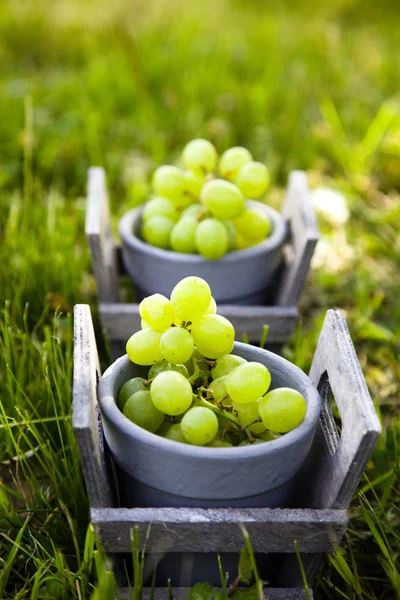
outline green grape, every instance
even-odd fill
[[[193,354],[190,360],[185,363],[185,364],[191,376],[195,372],[193,371],[198,370],[202,372],[202,374],[206,372],[209,373],[209,364],[206,359],[206,358],[202,356],[195,347]]]
[[[154,404],[160,411],[173,416],[183,413],[191,406],[193,394],[191,385],[188,380],[182,375],[174,371],[164,371],[156,376],[151,385],[150,391],[152,400]]]
[[[148,379],[153,379],[160,373],[166,371],[173,371],[177,372],[181,374],[188,379],[189,375],[188,370],[184,364],[172,364],[164,360],[150,367],[148,374]]]
[[[241,167],[245,164],[253,160],[249,151],[243,147],[232,147],[225,151],[222,155],[219,162],[219,171],[222,177],[231,181],[235,180]]]
[[[144,319],[141,319],[141,329],[147,329],[151,328],[149,324],[144,321]]]
[[[236,242],[237,234],[235,226],[233,222],[229,220],[224,220],[223,223],[227,230],[228,234],[228,251],[231,251],[236,249]]]
[[[185,198],[184,191],[185,191],[186,181],[185,175],[183,171],[174,166],[164,165],[156,169],[153,176],[152,185],[155,192],[160,195],[169,199],[174,206],[183,206],[188,200],[190,204],[190,198]]]
[[[184,328],[178,327],[172,327],[163,333],[160,343],[160,349],[164,359],[173,364],[182,364],[188,361],[192,356],[194,349],[194,341],[190,332]]]
[[[247,426],[254,422],[255,420],[260,418],[259,415],[259,401],[245,404],[233,403],[234,408],[238,414],[238,419],[242,425]],[[260,423],[255,423],[248,429],[252,434],[256,435],[260,434],[265,431],[265,427],[263,423],[259,422]]]
[[[170,243],[171,247],[174,251],[189,254],[196,253],[196,231],[200,223],[194,217],[184,216],[180,220],[173,228],[171,232]]]
[[[181,423],[181,427],[184,438],[191,444],[201,446],[208,444],[215,438],[218,432],[218,419],[211,409],[203,407],[193,407],[184,415]]]
[[[206,281],[198,277],[192,276],[182,279],[173,289],[171,295],[171,300],[176,316],[183,321],[192,321],[204,314],[208,307],[211,299],[211,291],[209,286]]]
[[[147,221],[143,222],[141,231],[144,241],[152,245],[160,248],[167,249],[170,247],[170,235],[175,223],[172,220],[165,216],[160,215],[149,218]]]
[[[184,217],[192,217],[196,219],[204,212],[204,207],[199,203],[194,203],[189,206],[182,212],[181,219]]]
[[[208,307],[204,314],[216,314],[217,307],[215,299],[212,296]]]
[[[163,295],[157,293],[145,298],[139,305],[139,313],[142,319],[154,330],[163,332],[173,324],[175,316],[171,301]]]
[[[274,433],[270,431],[266,430],[260,434],[259,435],[260,439],[267,442],[269,441],[273,441],[282,436],[278,433]]]
[[[129,358],[133,363],[144,366],[156,363],[162,360],[162,357],[160,349],[160,340],[162,334],[151,329],[145,329],[137,332],[130,337],[126,345],[126,351]]]
[[[226,381],[226,377],[215,378],[208,386],[208,390],[212,393],[213,398],[216,402],[220,402],[227,396]]]
[[[199,223],[195,234],[196,246],[199,253],[206,258],[210,260],[216,260],[222,257],[228,251],[229,245],[229,237],[227,229],[222,222],[216,219],[210,218],[204,220]]]
[[[209,141],[202,139],[194,139],[186,145],[183,150],[182,157],[183,162],[186,168],[189,169],[199,175],[204,175],[214,170],[216,166],[218,157],[215,148]]]
[[[185,194],[187,194],[192,198],[198,199],[200,195],[203,186],[205,182],[205,178],[204,175],[200,175],[194,172],[189,170],[184,172],[185,178]]]
[[[268,391],[271,381],[271,376],[269,371],[263,364],[255,362],[248,362],[239,366],[228,374],[226,384],[227,390],[234,403],[241,403],[245,404],[255,402]]]
[[[173,424],[173,423],[166,421],[165,420],[157,431],[156,434],[162,437],[165,437],[168,431]]]
[[[250,198],[258,198],[263,194],[264,194],[270,182],[270,177],[269,172],[266,166],[259,162],[251,161],[253,162],[248,162],[241,167],[236,178],[235,182],[245,197]]]
[[[177,222],[179,218],[179,213],[171,202],[171,201],[166,198],[159,196],[160,197],[155,197],[149,200],[144,206],[142,214],[142,220],[146,221],[155,216],[164,216],[170,219],[174,222]]]
[[[252,441],[251,441],[248,439],[243,441],[238,445],[242,447],[245,446],[250,446],[257,445],[263,443],[264,443],[262,439],[256,438]]]
[[[172,424],[170,428],[168,430],[165,435],[165,438],[170,440],[173,441],[183,443],[187,443],[186,439],[184,438],[181,427],[181,424],[177,423],[178,424]]]
[[[246,210],[238,217],[234,221],[234,225],[239,233],[245,238],[251,241],[258,243],[264,240],[269,234],[271,230],[271,222],[267,215],[263,211],[252,208]]]
[[[216,217],[224,220],[234,218],[240,215],[245,210],[245,200],[241,192],[237,186],[230,182],[219,179],[215,179],[206,183],[203,188],[201,194],[201,199],[206,208]]]
[[[134,423],[147,430],[154,433],[162,425],[165,415],[159,410],[155,406],[152,401],[151,396],[149,391],[138,391],[129,397],[124,407],[123,414]]]
[[[233,446],[232,443],[223,441],[223,440],[215,438],[213,441],[206,445],[209,447],[217,448],[218,447],[231,447]]]
[[[250,240],[241,234],[241,233],[237,232],[236,243],[236,249],[239,250],[244,250],[249,248],[257,244],[258,243],[251,240]]]
[[[200,353],[208,358],[212,358],[217,359],[231,352],[233,348],[235,332],[231,323],[225,318],[219,315],[209,314],[196,321],[193,327],[192,333],[197,348]]]
[[[296,390],[289,388],[278,388],[268,393],[260,400],[259,409],[259,413],[263,423],[268,430],[279,433],[286,433],[296,428],[303,420],[306,413],[307,405],[303,396]]]
[[[131,379],[130,379],[123,384],[119,391],[118,399],[119,407],[122,412],[129,397],[135,393],[139,391],[144,391],[148,390],[148,386],[145,379],[140,377],[136,377]]]
[[[247,362],[244,358],[231,354],[227,354],[217,360],[216,364],[213,368],[211,373],[214,380],[223,377],[227,375],[237,367]]]

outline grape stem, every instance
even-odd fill
[[[214,413],[218,414],[221,418],[225,418],[235,424],[240,430],[245,432],[250,442],[254,442],[255,439],[251,432],[248,431],[248,427],[252,426],[254,423],[262,421],[258,419],[252,423],[246,426],[242,425],[238,419],[232,414],[216,406],[207,400],[200,396],[195,396],[194,394],[195,401],[197,405],[205,407],[211,409]]]

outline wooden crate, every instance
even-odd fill
[[[267,348],[276,350],[291,337],[296,327],[298,316],[298,302],[304,286],[313,252],[319,236],[315,215],[311,204],[306,175],[303,171],[293,171],[290,175],[287,193],[282,209],[282,215],[288,226],[288,238],[284,250],[284,261],[276,282],[275,306],[258,306],[218,305],[218,313],[229,319],[235,327],[237,340],[246,334],[250,340],[259,340],[264,324],[269,325]],[[92,258],[93,270],[97,285],[101,323],[107,335],[114,359],[124,353],[125,342],[131,333],[140,329],[140,317],[137,303],[120,303],[119,276],[124,273],[119,244],[114,241],[111,231],[109,203],[104,169],[95,167],[89,169],[86,223],[85,228]]]
[[[238,524],[243,523],[249,532],[256,553],[278,553],[280,563],[277,577],[278,587],[267,590],[269,599],[299,600],[305,597],[294,549],[294,540],[298,542],[309,584],[312,585],[324,553],[334,551],[338,546],[345,532],[348,520],[347,509],[380,432],[380,424],[367,388],[344,318],[340,312],[331,310],[327,312],[309,376],[321,392],[322,412],[312,449],[298,481],[295,508],[280,509],[258,508],[254,509],[120,508],[115,498],[115,484],[110,469],[111,459],[104,441],[96,391],[100,370],[90,311],[88,305],[76,305],[74,312],[74,337],[73,424],[80,452],[82,468],[90,500],[91,518],[106,550],[114,560],[123,587],[123,569],[118,568],[120,553],[129,552],[131,530],[137,524],[142,542],[151,523],[150,537],[147,546],[150,558],[154,552],[178,553],[239,552],[243,546],[243,538]],[[339,435],[330,408],[331,392],[334,397],[342,419],[341,435]],[[174,600],[186,597],[184,589],[178,589]],[[161,588],[159,598],[166,598],[166,590]]]

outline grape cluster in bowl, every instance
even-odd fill
[[[133,363],[150,367],[146,378],[136,377],[125,382],[119,392],[119,406],[125,416],[137,425],[172,441],[201,446],[222,447],[243,446],[271,441],[297,427],[303,421],[306,411],[306,401],[297,390],[281,387],[268,392],[272,378],[266,366],[232,354],[235,334],[231,321],[216,313],[216,304],[206,281],[197,277],[186,277],[175,286],[169,299],[157,293],[144,299],[139,307],[143,328],[131,336],[126,345],[127,355]]]
[[[153,176],[152,187],[155,195],[143,207],[141,234],[144,241],[158,247],[188,254],[198,253],[207,259],[215,260],[220,258],[230,251],[241,250],[257,245],[269,236],[271,229],[271,223],[265,212],[247,204],[246,199],[256,199],[264,194],[269,184],[269,172],[264,164],[254,161],[249,151],[242,147],[233,147],[224,152],[218,162],[218,156],[214,147],[209,141],[202,139],[194,139],[186,145],[182,154],[182,160],[185,170],[167,164],[157,168]],[[219,179],[212,177],[218,166]]]

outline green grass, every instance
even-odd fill
[[[345,192],[351,216],[344,229],[322,221],[318,268],[312,270],[301,306],[303,317],[301,330],[285,349],[286,356],[308,370],[326,308],[341,307],[345,312],[367,382],[382,421],[383,432],[351,507],[350,529],[340,551],[327,558],[315,588],[316,599],[400,599],[399,402],[400,305],[398,301],[400,188],[400,117],[398,87],[400,64],[400,31],[397,25],[397,1],[383,0],[379,3],[348,0],[262,2],[258,0],[202,0],[184,5],[175,1],[116,0],[107,4],[98,0],[44,1],[9,0],[0,6],[0,302],[0,456],[2,476],[10,470],[13,478],[0,487],[0,598],[76,599],[112,597],[114,581],[88,522],[88,509],[71,423],[72,336],[70,311],[76,302],[89,302],[96,316],[95,287],[83,230],[86,168],[95,164],[106,166],[115,223],[126,208],[145,199],[154,165],[173,160],[191,137],[206,136],[221,150],[233,144],[243,144],[270,167],[273,179],[272,204],[279,205],[290,169],[306,168],[312,185],[328,185]]]

